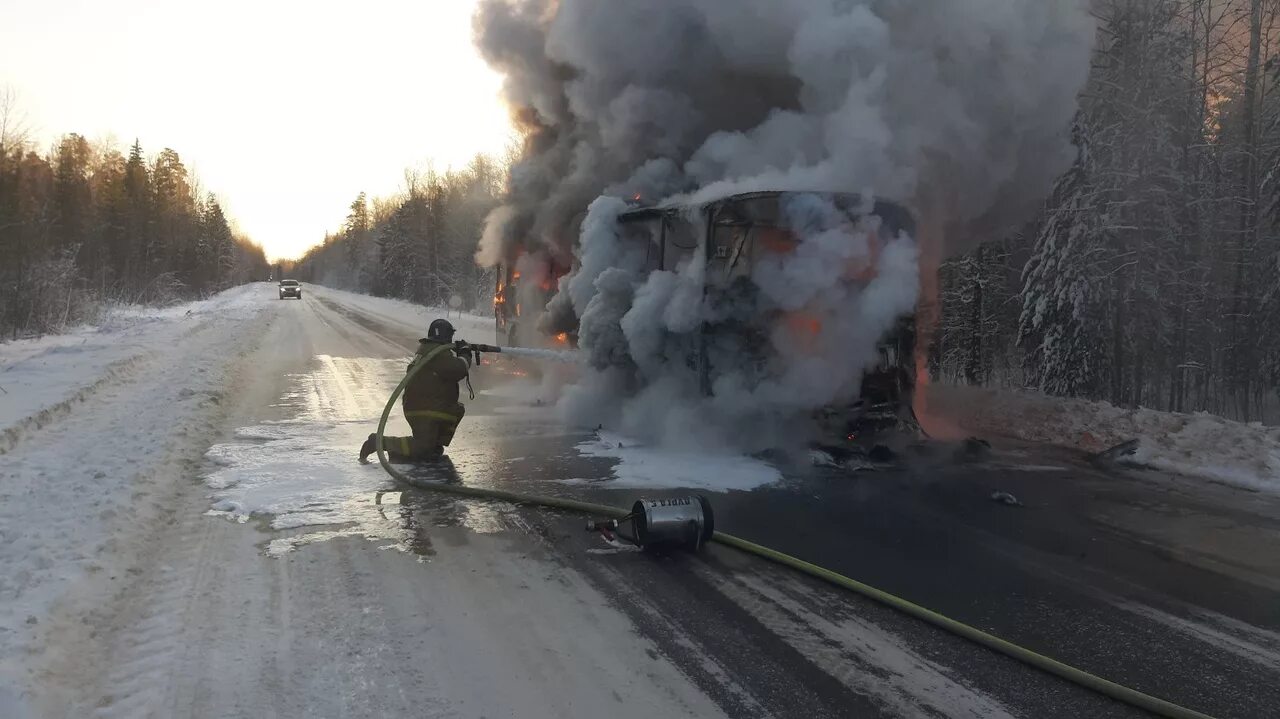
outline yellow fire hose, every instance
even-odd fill
[[[1051,658],[983,631],[841,574],[767,547],[715,530],[712,540],[785,566],[863,596],[1041,670],[1106,696],[1160,716],[1172,719],[1213,719],[1208,715],[1170,702],[1111,681]],[[417,482],[397,470],[388,462],[383,445],[385,426],[399,396],[416,373],[441,351],[453,349],[451,345],[444,345],[416,361],[392,393],[382,413],[376,432],[376,449],[380,465],[391,476],[401,481],[427,490],[463,496],[507,501],[516,504],[563,509],[612,518],[624,518],[630,513],[622,508],[570,499],[472,487],[457,484]]]

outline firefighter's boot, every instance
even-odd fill
[[[360,462],[364,463],[368,462],[368,457],[376,452],[376,433],[371,433],[362,445],[359,457]]]

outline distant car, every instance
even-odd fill
[[[293,297],[300,300],[302,297],[302,289],[299,282],[295,280],[282,280],[279,284],[279,299],[283,300],[287,297]]]

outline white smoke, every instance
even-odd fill
[[[563,328],[578,319],[580,344],[593,370],[564,399],[576,419],[607,421],[635,433],[759,446],[799,429],[808,411],[855,396],[863,369],[876,361],[878,340],[917,303],[919,240],[945,252],[960,250],[1024,219],[1072,158],[1068,128],[1086,77],[1094,29],[1085,0],[669,0],[658,4],[587,0],[487,0],[475,19],[477,43],[490,63],[506,76],[505,95],[527,136],[524,155],[513,171],[508,202],[491,217],[477,258],[486,264],[510,257],[516,244],[564,257],[574,243],[566,228],[589,205],[575,248],[578,264],[548,308],[550,327]],[[645,273],[642,249],[618,236],[617,218],[627,198],[694,204],[752,190],[855,192],[891,199],[912,208],[929,234],[880,238],[874,217],[853,226],[824,195],[798,195],[786,207],[786,224],[802,240],[794,252],[760,263],[749,275],[758,296],[748,302],[703,294],[707,268],[696,258],[672,272]],[[738,340],[716,340],[707,350],[719,367],[709,398],[697,384],[697,373],[684,362],[703,322],[722,322],[765,311],[802,313],[817,329],[797,345],[796,329],[783,323],[765,329],[771,357],[764,368]],[[844,281],[850,263],[870,267],[865,283]]]

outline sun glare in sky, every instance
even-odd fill
[[[0,33],[0,84],[16,91],[19,108],[42,148],[63,133],[77,132],[95,140],[114,138],[124,151],[136,136],[150,155],[171,146],[219,198],[241,231],[263,245],[271,259],[295,257],[340,225],[351,202],[361,190],[372,196],[394,193],[403,183],[405,168],[462,166],[477,152],[500,153],[510,140],[511,127],[497,94],[502,80],[481,61],[470,42],[474,0],[364,0],[360,3],[286,0],[222,0],[214,4],[175,0],[0,0],[4,7]]]

